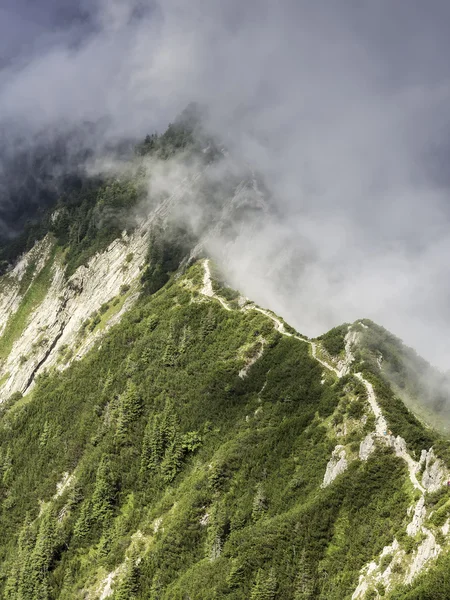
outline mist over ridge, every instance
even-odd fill
[[[225,256],[229,282],[262,305],[269,306],[307,335],[317,335],[339,323],[366,316],[388,328],[444,370],[450,363],[450,277],[449,180],[447,171],[450,75],[446,59],[448,42],[444,24],[450,10],[445,2],[410,3],[406,10],[387,2],[362,7],[289,1],[246,3],[196,0],[185,6],[174,0],[159,2],[81,2],[67,13],[48,1],[30,42],[28,5],[8,5],[0,29],[5,32],[13,23],[23,43],[10,52],[0,73],[0,124],[3,139],[29,141],[41,136],[79,128],[81,123],[104,123],[94,140],[86,135],[86,144],[101,156],[103,147],[123,139],[138,139],[155,130],[161,131],[191,100],[207,106],[207,128],[225,144],[233,158],[246,164],[262,178],[276,207],[277,218],[258,231],[245,223],[238,238],[217,240],[209,249],[218,262]]]

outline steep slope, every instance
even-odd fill
[[[308,340],[291,329],[281,318],[222,288],[211,276],[210,262],[204,260],[172,279],[154,295],[141,295],[118,322],[85,355],[62,372],[39,376],[31,395],[4,405],[0,435],[2,475],[1,541],[3,597],[10,598],[222,598],[359,598],[391,593],[399,584],[413,582],[438,556],[448,556],[448,511],[444,463],[428,451],[415,460],[410,442],[384,429],[392,426],[380,396],[382,381],[367,372],[353,374],[357,338],[351,328],[341,358],[328,353],[326,340]]]
[[[351,326],[347,325],[337,328],[322,337],[324,354],[334,363],[341,367],[345,365],[347,372],[353,371],[366,388],[368,398],[376,418],[376,431],[363,441],[360,448],[360,457],[364,459],[374,449],[374,441],[393,448],[395,454],[403,459],[407,466],[411,483],[418,494],[417,501],[408,508],[408,516],[413,516],[406,528],[407,538],[402,531],[394,537],[392,543],[384,548],[378,560],[372,561],[362,569],[358,585],[352,596],[352,600],[384,594],[395,587],[392,597],[398,598],[403,597],[403,592],[399,591],[399,583],[410,587],[419,573],[431,565],[441,553],[448,533],[449,525],[447,484],[449,473],[444,461],[436,457],[433,447],[419,449],[433,444],[448,462],[448,443],[430,429],[426,430],[417,419],[395,395],[380,375],[381,367],[380,352],[374,343],[369,326],[379,332],[381,328],[367,321],[359,321]],[[435,584],[425,580],[424,589],[428,586],[433,590],[430,597],[437,598]],[[406,597],[423,597],[413,592]],[[385,337],[396,339],[383,329]],[[368,354],[368,344],[373,354]],[[400,435],[395,436],[390,428]],[[365,376],[356,370],[363,370]],[[413,538],[416,543],[413,551]]]
[[[399,339],[383,328],[368,320],[364,320],[365,327],[360,327],[361,340],[358,360],[365,363],[365,368],[379,375],[392,386],[396,394],[422,419],[437,429],[448,435],[450,431],[450,379],[448,374],[439,372],[418,355],[414,350],[404,345]]]
[[[388,332],[367,320],[339,326],[315,340],[304,337],[277,315],[229,288],[206,254],[217,239],[232,241],[244,226],[248,236],[274,218],[268,194],[252,169],[237,165],[210,141],[192,135],[193,125],[172,125],[163,136],[148,136],[123,174],[86,184],[80,192],[62,199],[33,230],[40,233],[3,254],[18,259],[5,265],[0,288],[0,597],[15,599],[214,599],[400,599],[449,598],[450,590],[445,574],[450,562],[449,442],[442,435],[446,413],[445,379]],[[424,424],[424,420],[439,426],[441,434]]]
[[[31,390],[38,375],[51,368],[64,369],[75,359],[79,359],[111,326],[117,322],[136,299],[141,278],[148,292],[153,292],[160,288],[181,263],[187,264],[202,252],[209,239],[225,228],[229,228],[247,212],[264,214],[265,205],[260,196],[253,191],[253,177],[245,169],[232,177],[226,189],[221,187],[220,203],[211,201],[202,221],[191,227],[185,226],[186,215],[181,219],[194,195],[198,205],[209,193],[214,182],[211,162],[196,161],[172,193],[157,194],[138,209],[134,205],[140,197],[136,190],[147,179],[137,176],[130,181],[130,176],[111,182],[94,196],[92,208],[85,199],[74,214],[68,213],[64,204],[53,213],[50,220],[50,232],[32,247],[0,281],[0,401],[7,400],[13,393],[24,394]],[[133,206],[136,213],[132,220],[129,215],[122,221],[128,225],[121,231],[116,224],[122,211],[130,211]],[[113,227],[105,226],[105,214],[114,223]],[[80,233],[84,228],[86,232],[83,239]],[[99,214],[103,225],[98,227]]]

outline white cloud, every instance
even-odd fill
[[[342,321],[367,316],[386,326],[443,368],[450,364],[450,271],[447,258],[450,248],[448,190],[445,184],[446,136],[450,113],[450,71],[447,64],[448,42],[443,22],[447,3],[436,1],[434,7],[411,1],[407,14],[387,0],[373,5],[297,2],[292,0],[248,2],[208,0],[121,3],[104,0],[92,9],[92,24],[82,44],[65,43],[60,35],[23,65],[14,64],[0,74],[0,121],[20,123],[32,130],[107,116],[111,120],[110,135],[141,135],[163,126],[192,99],[208,104],[211,126],[238,155],[263,174],[273,193],[281,219],[263,231],[236,240],[228,267],[235,286],[279,312],[305,333],[316,334]],[[281,275],[286,261],[290,269],[286,281]]]

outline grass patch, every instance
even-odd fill
[[[6,373],[0,378],[0,388],[6,383],[10,376],[10,372]]]
[[[55,246],[52,250],[45,265],[25,293],[19,306],[16,312],[10,316],[0,340],[0,359],[5,360],[8,356],[14,343],[21,335],[28,323],[31,314],[44,299],[50,286],[52,277],[52,271],[59,249]]]

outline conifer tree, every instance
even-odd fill
[[[236,558],[232,560],[231,568],[226,580],[228,585],[230,589],[234,589],[238,588],[242,585],[244,578],[244,569],[241,561]]]
[[[48,590],[48,571],[52,560],[56,542],[56,517],[52,510],[46,510],[42,516],[34,549],[31,556],[31,560],[33,571],[34,597],[46,599],[49,595]]]
[[[80,514],[74,526],[74,537],[81,540],[87,537],[91,529],[93,523],[92,514],[92,504],[90,500],[85,500],[81,507]]]
[[[149,600],[161,600],[163,596],[163,587],[159,578],[156,574],[153,578],[152,583],[150,590]]]
[[[161,419],[159,415],[154,415],[148,422],[145,429],[141,455],[141,472],[151,471],[155,472],[158,468],[164,456],[164,447],[163,436],[161,428]]]
[[[132,380],[128,380],[126,388],[119,398],[117,424],[116,436],[120,440],[124,439],[131,423],[135,421],[141,413],[142,409],[142,400],[135,384]]]
[[[16,558],[12,566],[11,571],[7,579],[4,592],[5,598],[13,600],[19,599],[23,600],[32,599],[33,595],[33,576],[31,560],[31,556],[36,540],[36,535],[32,525],[29,513],[27,513],[25,519],[25,524],[21,529],[19,534]]]
[[[166,449],[164,458],[161,464],[161,472],[163,477],[166,482],[171,482],[175,477],[182,463],[184,452],[182,445],[182,441],[179,435],[175,434]]]
[[[137,594],[139,587],[139,578],[140,568],[139,570],[140,559],[135,551],[132,551],[126,562],[125,571],[122,579],[120,582],[114,595],[114,600],[133,600],[137,598]]]
[[[298,565],[298,573],[296,581],[294,596],[294,600],[313,600],[315,596],[315,582],[311,567],[307,559],[305,549],[303,549]]]
[[[255,496],[253,501],[252,514],[252,518],[256,521],[263,515],[267,508],[267,502],[265,493],[262,484],[258,484],[257,487]]]
[[[92,497],[92,517],[96,522],[103,523],[108,520],[112,513],[115,500],[115,482],[112,473],[109,459],[104,455],[101,460],[97,470],[95,487]]]
[[[260,569],[259,569],[257,574],[256,579],[251,591],[250,600],[272,600],[276,597],[276,592],[277,584],[273,569],[272,569],[267,573]]]

